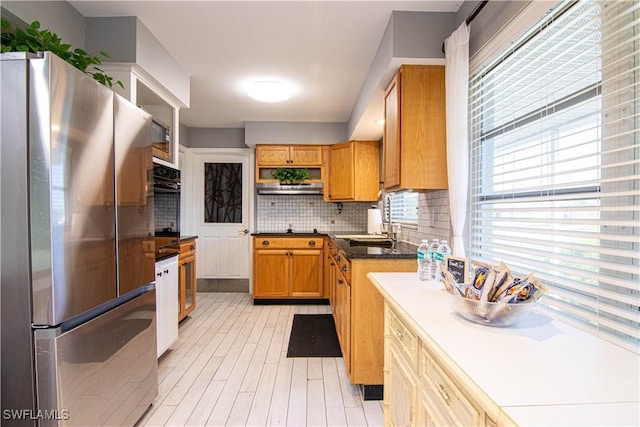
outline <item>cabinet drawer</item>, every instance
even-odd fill
[[[418,348],[418,341],[416,336],[392,310],[388,308],[388,333],[391,337],[391,341],[402,353],[406,357],[408,362],[417,370]]]
[[[196,250],[196,244],[195,240],[189,240],[191,241],[181,242],[180,245],[179,252],[179,256],[181,260],[184,258],[188,257],[195,256]]]
[[[267,249],[322,249],[324,246],[324,239],[321,237],[298,237],[292,238],[254,237],[254,248]]]
[[[447,413],[458,425],[480,425],[480,420],[484,421],[480,413],[464,395],[458,387],[453,383],[449,377],[428,353],[423,347],[420,352],[421,363],[420,364],[420,375],[426,392],[434,396],[442,411]]]

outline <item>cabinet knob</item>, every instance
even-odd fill
[[[344,283],[342,279],[338,279],[338,284],[342,285]]]
[[[312,240],[308,242],[309,246],[315,246],[316,244],[317,243],[313,240]]]
[[[168,268],[167,270],[166,268],[164,271],[165,274],[168,274],[169,272]]]
[[[336,261],[340,262],[341,260],[341,256],[339,255],[336,256]]]
[[[190,245],[189,251],[190,250],[191,251],[195,250],[195,246],[194,245]]]
[[[267,240],[263,240],[262,243],[263,246],[269,246],[270,242]]]
[[[158,277],[162,277],[162,272],[159,272],[155,275]]]
[[[347,271],[347,268],[346,264],[344,265],[342,265],[341,269],[344,273],[345,272]]]

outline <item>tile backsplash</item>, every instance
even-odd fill
[[[418,195],[418,224],[417,228],[404,227],[402,234],[404,240],[414,244],[419,245],[422,239],[426,239],[430,240],[436,238],[440,240],[445,239],[451,241],[451,236],[450,214],[448,190],[425,192]]]
[[[373,203],[355,202],[342,202],[342,211],[338,210],[338,203],[324,202],[322,195],[257,195],[256,211],[257,215],[256,232],[285,232],[291,223],[293,232],[312,232],[316,229],[321,233],[350,232],[366,232],[367,222],[367,209]]]
[[[257,195],[257,217],[256,232],[285,232],[290,223],[294,232],[311,232],[315,229],[322,233],[351,232],[367,232],[367,209],[372,205],[378,205],[374,202],[342,202],[342,211],[338,211],[338,203],[324,202],[322,196],[318,195],[290,196],[282,195]],[[418,226],[404,227],[402,233],[402,240],[418,245],[422,239],[431,239],[435,238],[451,240],[450,235],[451,229],[448,190],[419,193]]]

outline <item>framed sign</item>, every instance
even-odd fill
[[[460,258],[448,256],[445,259],[445,264],[448,271],[452,274],[455,279],[457,283],[464,283],[467,279],[468,263],[466,258]]]

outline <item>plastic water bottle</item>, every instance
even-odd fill
[[[431,276],[431,268],[429,254],[429,244],[428,240],[424,239],[419,246],[417,250],[417,257],[418,269],[417,273],[419,281],[425,281],[430,280]]]
[[[437,252],[439,245],[439,239],[433,239],[429,247],[430,272],[430,279],[436,279],[437,267]]]
[[[451,255],[451,250],[448,244],[447,240],[443,240],[438,248],[436,255],[437,261],[437,269],[436,276],[437,280],[442,281],[441,275],[441,271],[445,268],[444,262],[445,264],[445,257]]]

